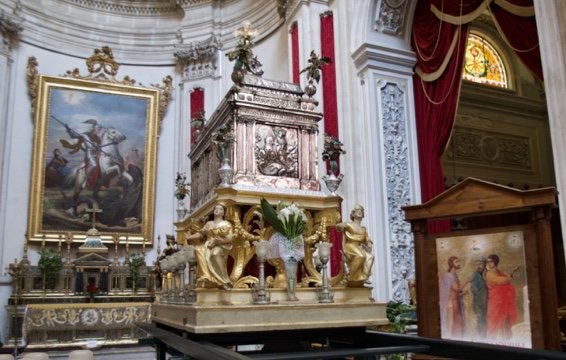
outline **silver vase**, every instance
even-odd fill
[[[289,260],[284,262],[285,266],[286,275],[287,295],[289,301],[299,301],[296,295],[297,281],[297,277],[298,261],[294,259]]]
[[[224,158],[222,162],[222,166],[220,167],[218,171],[220,178],[221,181],[219,186],[223,187],[227,187],[231,185],[234,172],[230,165],[230,161],[228,158]]]
[[[328,176],[323,176],[322,178],[326,185],[331,195],[336,195],[336,191],[341,183],[343,179],[344,174],[339,174],[337,178],[334,173],[332,173]]]
[[[310,99],[317,91],[317,89],[312,80],[310,80],[308,84],[305,86],[304,91]]]
[[[185,205],[184,198],[182,199],[178,199],[177,209],[176,210],[177,216],[177,220],[179,221],[183,220],[186,215],[188,211]]]

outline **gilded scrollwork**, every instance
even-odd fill
[[[64,306],[48,304],[36,304],[29,306],[24,319],[25,325],[25,329],[28,333],[55,328],[62,329],[73,329],[113,328],[134,327],[136,322],[145,322],[149,321],[149,304],[122,303],[121,305],[111,304],[65,304]]]
[[[155,84],[150,85],[160,90],[160,95],[158,109],[158,116],[160,124],[161,125],[166,111],[168,106],[172,99],[173,87],[172,82],[173,78],[169,75],[162,79],[163,85]]]
[[[32,113],[35,114],[37,106],[37,100],[39,85],[39,74],[37,69],[38,65],[37,59],[33,56],[28,58],[28,61],[26,71],[26,77],[28,89],[28,94],[31,100],[31,105]]]
[[[121,80],[116,79],[120,65],[114,58],[112,50],[107,46],[94,49],[94,54],[89,57],[86,61],[87,68],[89,73],[88,75],[81,75],[80,70],[76,68],[66,71],[64,76],[77,79],[105,82],[130,86],[136,86],[136,80],[127,75]],[[33,115],[35,115],[38,92],[39,75],[37,70],[38,64],[36,57],[29,57],[26,71],[28,91],[31,101]],[[156,84],[151,84],[152,87],[159,89],[160,94],[158,108],[159,130],[167,108],[172,99],[173,88],[172,77],[168,75],[162,80],[164,85]]]
[[[215,204],[223,204],[226,209],[226,220],[232,225],[232,247],[229,253],[230,261],[226,261],[225,265],[229,271],[230,280],[234,288],[247,288],[256,286],[258,279],[249,273],[249,265],[256,254],[253,242],[263,240],[268,241],[274,233],[274,229],[268,225],[263,218],[259,205],[241,205],[229,204],[222,201]],[[330,242],[328,229],[342,219],[338,208],[331,207],[324,209],[316,209],[302,208],[306,218],[306,224],[304,233],[304,256],[302,263],[303,274],[300,283],[302,287],[322,286],[322,274],[317,261],[316,244],[320,242]],[[281,258],[272,258],[265,261],[272,267],[266,278],[266,284],[270,287],[283,289],[286,285],[285,264]],[[195,244],[192,234],[203,233],[205,225],[211,221],[209,215],[202,218],[188,219],[182,224],[178,224],[180,230],[184,231],[189,244]],[[345,283],[341,282],[344,278],[344,271],[329,279],[331,286],[345,287]],[[197,287],[216,287],[212,284],[197,280]],[[197,274],[201,275],[207,271],[198,270],[206,262],[202,262],[197,265]]]
[[[250,243],[259,239],[259,235],[253,235],[250,231],[254,222],[255,213],[253,208],[244,215],[244,224],[240,220],[239,211],[235,211],[235,216],[233,216],[235,240],[234,247],[230,255],[234,259],[233,268],[230,276],[233,282],[237,284],[244,273],[244,268],[253,257],[254,255],[254,248],[251,247]]]
[[[316,243],[323,241],[328,241],[327,232],[326,234],[327,221],[325,217],[322,217],[321,221],[318,225],[316,231],[313,231],[312,234],[304,238],[305,246],[305,257],[303,261],[304,266],[308,273],[309,274],[302,279],[303,286],[307,286],[312,283],[319,285],[322,283],[322,277],[316,266],[315,260]],[[313,222],[313,217],[309,218],[311,225]]]

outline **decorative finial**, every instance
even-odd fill
[[[232,80],[237,84],[241,83],[246,72],[250,72],[255,75],[259,76],[263,75],[262,64],[253,53],[252,49],[254,45],[253,39],[257,35],[257,31],[253,29],[249,21],[244,21],[241,28],[236,29],[234,32],[235,37],[239,38],[236,49],[229,52],[226,55],[230,61],[235,61],[232,76]]]
[[[311,98],[316,92],[316,87],[313,83],[314,81],[319,82],[321,77],[321,72],[322,66],[330,63],[330,58],[326,57],[320,57],[313,51],[311,51],[308,61],[310,64],[300,71],[300,73],[306,72],[308,84],[305,88],[305,93]]]

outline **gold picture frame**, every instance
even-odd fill
[[[154,215],[154,198],[157,139],[161,106],[160,95],[162,89],[141,87],[121,83],[80,78],[47,76],[41,75],[36,81],[37,98],[35,104],[35,127],[28,221],[28,241],[44,241],[79,240],[84,238],[88,229],[95,225],[103,240],[109,242],[113,240],[152,244]],[[94,208],[102,209],[96,215],[94,223],[88,210]]]

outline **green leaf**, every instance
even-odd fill
[[[265,221],[266,221],[273,227],[275,231],[285,234],[285,229],[281,221],[277,218],[277,214],[274,208],[269,204],[265,198],[262,198],[260,202],[261,207],[261,211]]]

